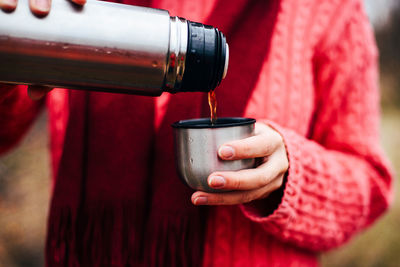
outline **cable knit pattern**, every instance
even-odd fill
[[[254,259],[246,264],[241,264],[237,261],[230,262],[230,266],[253,266],[267,262],[283,266],[294,264],[292,259],[272,259],[270,249],[275,247],[274,238],[307,250],[318,252],[341,245],[357,232],[371,223],[386,209],[393,199],[390,170],[379,146],[379,95],[377,83],[377,52],[370,27],[360,1],[282,1],[272,41],[271,51],[247,110],[247,116],[258,117],[262,108],[269,119],[264,121],[283,135],[287,150],[290,166],[282,198],[278,208],[267,215],[264,210],[255,208],[251,205],[241,205],[240,209],[250,222],[240,217],[234,207],[218,207],[214,209],[208,233],[209,237],[216,245],[207,247],[206,253],[210,258],[205,265],[212,266],[223,265],[227,258],[233,258],[240,251],[244,259]],[[313,263],[305,258],[299,265],[307,266]],[[261,87],[267,84],[269,88],[267,95]],[[253,229],[252,238],[248,237],[248,228]],[[259,233],[258,226],[263,229],[266,235]],[[266,199],[264,207],[270,205],[271,201]],[[218,246],[218,255],[211,250]],[[285,252],[293,248],[285,245]],[[253,250],[260,251],[254,257]]]
[[[271,126],[283,136],[290,164],[284,186],[265,199],[242,205],[199,208],[190,204],[190,196],[193,192],[181,184],[174,170],[173,142],[170,124],[179,119],[208,116],[205,94],[179,94],[158,99],[108,94],[54,90],[48,97],[54,179],[54,193],[50,210],[46,260],[49,266],[263,266],[317,266],[318,253],[341,245],[374,221],[390,204],[393,198],[391,171],[379,145],[379,96],[377,73],[377,52],[372,33],[360,0],[273,0],[269,1],[237,0],[203,0],[201,9],[189,1],[158,0],[150,1],[126,0],[130,4],[143,4],[171,10],[172,14],[217,26],[226,34],[231,49],[230,68],[226,79],[217,90],[219,116],[250,116]],[[24,93],[25,87],[0,89],[0,152],[12,146],[26,130],[41,105],[31,102]]]
[[[370,105],[378,99],[376,73],[376,51],[366,44],[372,40],[365,26],[365,18],[358,15],[361,7],[357,5],[355,10],[345,27],[338,43],[320,55],[321,66],[319,81],[324,90],[319,101],[323,106],[317,115],[317,126],[312,134],[315,141],[309,140],[288,129],[283,128],[272,122],[266,122],[281,133],[285,141],[289,157],[290,168],[285,191],[280,207],[269,217],[260,217],[244,209],[245,214],[253,220],[263,224],[264,228],[282,240],[289,240],[300,246],[314,250],[324,250],[341,244],[355,232],[368,224],[378,216],[377,211],[385,209],[392,198],[390,190],[390,174],[382,161],[382,155],[378,146],[378,115],[377,105]]]

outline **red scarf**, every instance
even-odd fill
[[[69,91],[69,114],[62,153],[58,167],[51,206],[47,242],[47,265],[52,266],[111,266],[143,265],[148,266],[160,265],[171,266],[195,266],[201,264],[207,215],[207,208],[194,207],[189,200],[193,191],[180,182],[175,172],[171,123],[183,119],[210,116],[205,93],[184,93],[171,96],[161,112],[155,108],[155,99],[149,97]],[[227,77],[216,90],[220,116],[242,116],[258,77],[262,65],[268,55],[271,32],[275,22],[275,18],[278,1],[218,0],[208,20],[200,22],[218,27],[226,35],[230,48],[230,63]],[[154,121],[159,121],[159,127],[155,130]],[[153,2],[152,7],[163,7]],[[173,14],[183,16],[187,14]]]

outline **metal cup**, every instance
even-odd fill
[[[218,157],[218,150],[220,146],[227,142],[242,139],[254,135],[254,127],[256,120],[248,118],[219,118],[213,126],[209,118],[203,118],[201,119],[182,120],[171,124],[174,129],[175,153],[175,160],[178,173],[183,182],[193,189],[209,192],[220,192],[224,190],[213,189],[208,186],[207,179],[212,172],[219,171],[235,171],[254,167],[255,159],[232,160],[234,161],[222,160]]]

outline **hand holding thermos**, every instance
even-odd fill
[[[64,0],[52,0],[53,9],[49,15],[50,1],[44,0],[19,0],[18,9],[16,0],[0,0],[0,7],[7,12],[0,12],[0,62],[7,62],[0,65],[0,81],[12,84],[27,84],[32,98],[37,99],[54,87],[84,90],[159,96],[164,92],[208,92],[215,89],[226,75],[228,66],[229,50],[225,37],[218,29],[176,17],[170,17],[168,11],[99,1],[73,0],[83,8]],[[257,124],[255,136],[222,145],[218,151],[219,158],[226,161],[245,159],[262,158],[262,163],[255,168],[236,171],[212,172],[206,182],[209,188],[231,192],[221,192],[209,193],[199,191],[192,194],[192,202],[196,205],[212,205],[237,204],[267,197],[271,192],[282,186],[284,175],[289,167],[283,140],[279,134],[271,128],[263,124]]]
[[[136,94],[152,96],[158,96],[165,92],[175,93],[180,92],[207,92],[216,88],[226,74],[228,66],[228,47],[225,37],[218,29],[198,23],[191,22],[181,18],[173,17],[165,10],[125,5],[100,1],[88,1],[83,8],[64,0],[52,0],[52,12],[46,15],[50,8],[50,2],[20,0],[16,10],[15,3],[4,2],[9,0],[1,0],[1,7],[12,12],[0,12],[0,62],[8,62],[0,65],[0,81],[15,84],[22,84],[96,91]],[[82,0],[74,0],[82,4]],[[37,16],[32,16],[32,12]]]
[[[41,17],[46,16],[50,12],[51,4],[51,0],[30,0],[29,5],[30,9],[34,15]],[[37,100],[41,98],[48,92],[52,89],[51,87],[32,85],[28,87],[28,94],[33,100]],[[15,10],[18,4],[18,0],[0,0],[0,7],[3,11],[7,12],[11,12]],[[86,0],[70,0],[79,5],[84,5],[86,2]],[[8,87],[11,85],[1,84],[0,86],[4,87]]]

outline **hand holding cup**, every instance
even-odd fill
[[[282,186],[284,176],[288,169],[289,165],[286,150],[283,139],[279,133],[270,127],[262,123],[256,123],[255,130],[255,135],[244,139],[226,143],[219,147],[218,156],[223,160],[228,161],[242,159],[259,158],[261,164],[254,168],[235,171],[217,171],[210,174],[207,180],[208,184],[211,188],[227,190],[227,192],[208,192],[198,191],[193,194],[191,198],[193,204],[198,205],[229,205],[247,203],[254,200],[266,198],[269,194]]]

